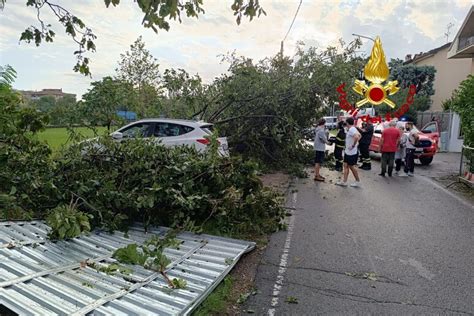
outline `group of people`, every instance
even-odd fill
[[[374,131],[373,125],[369,122],[363,122],[360,127],[356,127],[354,118],[350,117],[343,121],[338,122],[337,129],[337,133],[335,137],[329,138],[325,125],[326,121],[322,118],[318,123],[315,133],[314,145],[315,151],[315,175],[314,180],[324,182],[325,178],[320,173],[321,166],[324,161],[325,155],[326,145],[335,145],[334,154],[336,162],[335,170],[343,172],[342,179],[335,184],[342,186],[348,186],[347,182],[350,173],[354,175],[355,181],[349,185],[352,187],[360,187],[360,181],[358,168],[365,170],[371,170],[371,159],[369,155],[369,149]],[[396,174],[400,176],[413,176],[415,147],[418,141],[418,133],[412,122],[401,123],[396,120],[384,123],[386,125],[382,132],[379,145],[379,151],[382,155],[381,164],[381,172],[379,175],[385,177],[386,173],[391,178],[395,164]],[[404,172],[400,173],[402,166],[404,166]],[[358,161],[360,157],[361,166],[358,166]]]
[[[395,120],[393,120],[388,123],[388,127],[383,130],[380,142],[380,151],[382,155],[381,162],[381,171],[380,176],[384,177],[387,172],[389,177],[392,177],[394,162],[396,174],[403,177],[414,176],[414,163],[416,146],[419,140],[418,132],[411,121],[404,124]],[[400,173],[402,166],[404,166],[404,172]]]

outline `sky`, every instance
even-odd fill
[[[35,9],[25,6],[25,0],[7,0],[5,7],[0,13],[0,65],[10,64],[17,72],[17,78],[13,88],[25,90],[40,90],[46,88],[62,88],[64,92],[75,93],[80,97],[90,86],[91,81],[99,80],[105,76],[114,76],[119,58],[138,37],[142,36],[147,48],[159,62],[161,72],[168,68],[182,68],[192,74],[199,74],[205,82],[210,82],[217,76],[226,72],[227,65],[221,62],[222,55],[233,52],[257,60],[274,55],[280,50],[280,43],[288,30],[300,0],[259,0],[267,14],[250,22],[245,19],[237,26],[230,6],[234,0],[204,0],[205,13],[197,19],[182,17],[182,23],[172,21],[169,33],[163,30],[155,33],[141,25],[143,15],[134,1],[122,0],[120,6],[106,8],[103,0],[55,0],[51,2],[62,5],[84,21],[97,37],[96,43],[97,51],[90,54],[92,78],[75,73],[72,69],[76,62],[73,53],[77,48],[51,13],[44,9],[41,16],[56,32],[55,41],[37,47],[32,43],[19,42],[20,33],[30,25],[38,25]],[[329,45],[336,45],[340,38],[348,42],[354,39],[353,32],[371,37],[380,36],[387,58],[404,58],[406,54],[414,54],[438,47],[446,43],[447,24],[452,23],[449,39],[453,39],[472,5],[474,0],[389,0],[303,0],[298,16],[285,42],[285,55],[294,56],[297,42],[303,41],[306,47],[313,46],[323,49]],[[363,40],[363,52],[369,53],[373,43],[368,40]]]

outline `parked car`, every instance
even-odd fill
[[[324,118],[326,122],[325,125],[327,129],[335,129],[337,128],[337,124],[338,120],[337,117],[333,116],[326,116],[322,118]]]
[[[301,132],[303,136],[304,139],[310,141],[314,141],[315,135],[315,127],[311,127],[309,128],[305,128],[301,130]]]
[[[113,139],[117,141],[140,138],[149,138],[155,140],[168,147],[184,145],[189,146],[193,146],[199,151],[204,151],[210,143],[209,137],[213,132],[213,124],[197,121],[170,119],[143,119],[127,125],[110,134]],[[229,156],[227,137],[218,137],[219,147],[219,153],[224,156]]]
[[[433,121],[424,126],[419,133],[419,138],[420,142],[415,151],[415,158],[419,160],[422,165],[428,165],[432,162],[433,158],[436,153],[438,149],[439,135],[439,128],[437,122]],[[379,147],[381,135],[384,128],[384,123],[380,123],[374,126],[374,132],[369,149],[371,151],[375,152],[379,152]],[[402,121],[398,123],[403,125],[403,126],[407,123]]]

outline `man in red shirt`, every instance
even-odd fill
[[[381,171],[380,176],[384,177],[387,170],[387,163],[388,165],[388,174],[391,178],[394,164],[395,152],[397,151],[399,144],[401,135],[400,131],[396,127],[397,121],[393,120],[389,122],[389,127],[384,129],[381,137],[379,150],[382,154],[381,163]]]

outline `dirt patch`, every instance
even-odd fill
[[[238,315],[242,314],[241,308],[242,304],[238,302],[242,296],[242,300],[246,294],[250,295],[255,291],[254,284],[257,269],[269,240],[269,236],[256,236],[251,239],[257,243],[256,249],[243,256],[232,270],[230,274],[234,280],[231,292],[228,301],[228,305],[225,315]],[[281,173],[273,173],[261,176],[261,179],[264,185],[272,188],[284,194],[287,192],[290,179],[289,175]]]
[[[259,177],[265,186],[270,187],[284,194],[286,193],[289,184],[290,176],[287,174],[283,174],[285,173],[277,172],[279,173],[275,173],[265,174]]]
[[[458,175],[456,174],[454,175],[450,175],[439,177],[433,178],[438,182],[452,192],[461,196],[473,204],[474,204],[474,188],[465,183],[459,181]]]

